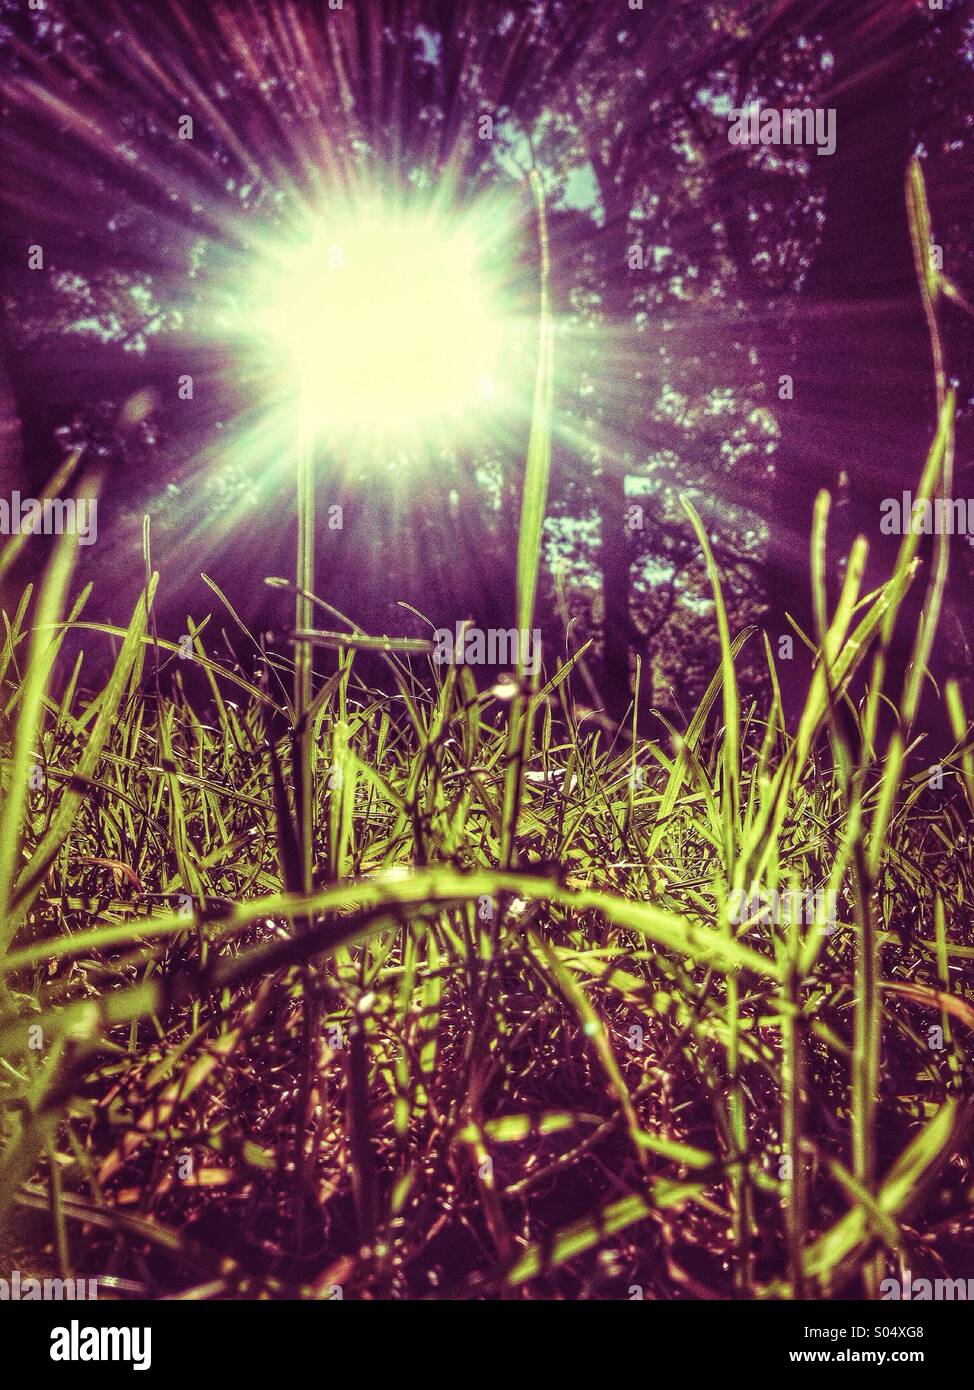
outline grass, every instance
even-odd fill
[[[902,596],[918,580],[913,536],[884,588],[862,594],[863,546],[852,552],[835,612],[825,611],[828,498],[822,496],[814,536],[819,656],[797,728],[785,731],[770,646],[767,700],[744,698],[734,659],[755,632],[731,635],[705,530],[687,506],[712,582],[720,662],[693,719],[657,742],[586,725],[575,689],[588,690],[585,648],[544,674],[478,691],[470,667],[435,668],[422,644],[367,636],[297,583],[297,660],[255,647],[259,675],[218,657],[206,623],[193,628],[192,655],[155,633],[152,577],[126,629],[85,623],[83,593],[63,617],[72,555],[61,547],[42,586],[8,616],[0,659],[4,799],[0,813],[2,1223],[20,1268],[101,1277],[103,1290],[149,1297],[876,1298],[886,1276],[974,1275],[974,1178],[970,1175],[974,868],[967,832],[974,810],[974,745],[957,687],[943,693],[956,739],[936,762],[911,742],[923,667],[933,643],[946,562],[934,565],[906,688],[891,692],[887,657]],[[519,617],[531,626],[550,443],[550,326],[542,309],[538,383],[518,559]],[[800,921],[759,910],[736,922],[730,904],[752,888],[833,892],[837,917]],[[61,656],[67,631],[115,644],[114,672],[97,692]],[[919,496],[950,488],[953,401],[945,392]],[[207,676],[205,708],[182,688],[187,659]],[[364,678],[363,657],[384,662],[384,682]],[[314,650],[319,669],[311,682],[300,653]]]

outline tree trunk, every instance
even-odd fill
[[[911,152],[910,83],[916,40],[904,29],[866,53],[838,15],[830,38],[836,61],[835,83],[821,104],[836,108],[837,149],[833,156],[820,158],[826,184],[825,229],[801,298],[794,368],[794,398],[779,406],[782,432],[777,458],[777,488],[768,571],[768,631],[777,655],[777,639],[791,631],[784,617],[787,611],[813,636],[809,541],[815,497],[823,487],[831,493],[829,572],[833,580],[832,603],[841,577],[839,562],[858,532],[869,540],[868,586],[872,587],[891,576],[900,538],[880,535],[880,502],[916,485],[934,425],[930,348],[915,273],[905,201],[905,179]],[[807,686],[809,665],[797,639],[793,659],[777,663],[788,714],[794,718]],[[897,627],[898,639],[888,691],[896,700],[914,624],[905,611]],[[923,572],[914,583],[910,607],[914,617],[927,577]]]
[[[601,476],[596,481],[595,496],[601,524],[601,560],[603,607],[603,652],[601,674],[601,693],[607,715],[621,723],[631,702],[630,649],[633,632],[630,604],[631,557],[629,536],[625,526],[625,460],[606,456]],[[605,214],[605,231],[601,244],[605,254],[602,267],[604,316],[618,350],[614,354],[616,362],[631,362],[632,355],[624,349],[633,334],[632,295],[628,257],[631,196],[623,178],[603,173],[600,182]],[[634,381],[630,392],[620,393],[618,398],[627,401],[637,398]],[[648,681],[643,688],[649,693]]]
[[[613,720],[620,722],[625,717],[631,698],[630,663],[630,645],[632,630],[630,607],[630,567],[629,539],[625,527],[625,474],[623,464],[612,462],[606,464],[598,487],[598,501],[601,523],[601,561],[603,588],[603,632],[602,693],[606,711]]]

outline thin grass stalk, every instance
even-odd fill
[[[538,682],[537,651],[533,671],[525,670],[526,637],[533,624],[551,457],[553,382],[553,322],[550,299],[550,252],[543,185],[537,169],[530,170],[529,182],[536,206],[540,263],[539,309],[539,348],[531,426],[523,486],[517,550],[516,583],[517,627],[522,636],[518,653],[519,692],[512,701],[508,731],[501,858],[502,867],[511,868],[515,861],[515,849],[525,766],[530,757],[534,698]]]
[[[866,1192],[874,1197],[876,1190],[876,1122],[881,1041],[881,1015],[879,982],[880,964],[879,941],[874,918],[871,894],[872,881],[861,839],[855,845],[853,877],[857,928],[857,945],[855,963],[855,1001],[852,1067],[852,1131],[854,1176]],[[878,1270],[872,1262],[864,1271],[867,1297],[876,1297],[878,1292]]]
[[[312,670],[313,648],[309,640],[299,636],[295,638],[294,704],[295,807],[304,891],[310,891],[312,870],[312,773],[308,735],[307,713],[312,703]],[[312,603],[309,596],[314,587],[315,553],[315,501],[312,439],[302,422],[297,455],[297,530],[295,624],[297,634],[306,633],[312,626]]]
[[[734,656],[720,579],[705,529],[688,498],[680,498],[702,549],[713,595],[720,650],[724,726],[721,747],[721,815],[726,878],[736,884],[740,834],[740,715]],[[727,1112],[734,1159],[730,1179],[733,1213],[734,1244],[738,1259],[735,1269],[735,1287],[740,1295],[748,1294],[752,1281],[753,1195],[751,1191],[749,1163],[745,1157],[748,1145],[746,1103],[741,1081],[740,1031],[740,990],[737,975],[729,974],[726,981],[727,1061]],[[725,917],[725,930],[733,936],[731,924]]]
[[[312,705],[312,674],[313,646],[301,635],[295,637],[292,745],[295,827],[301,892],[311,892],[313,872],[313,776],[309,713]],[[296,1127],[295,1241],[298,1248],[302,1247],[305,1202],[313,1197],[314,1141],[308,1154],[305,1134],[314,1114],[322,1008],[316,991],[313,964],[307,961],[302,972],[304,1013],[302,1076],[297,1098]],[[313,607],[310,596],[315,584],[315,496],[313,466],[313,440],[303,414],[299,424],[296,477],[297,505],[297,538],[295,580],[295,633],[304,634],[312,627]],[[295,923],[296,931],[306,931],[314,920],[308,916]],[[302,377],[301,398],[302,408],[310,384]]]
[[[803,1243],[807,1229],[806,1190],[802,1142],[803,1138],[805,1071],[802,1030],[800,955],[800,930],[797,920],[789,924],[787,947],[787,967],[781,990],[782,1063],[781,1068],[782,1108],[782,1152],[786,1166],[783,1176],[784,1195],[784,1216],[791,1298],[800,1299],[806,1295],[803,1262]]]
[[[27,808],[31,759],[42,757],[41,742],[44,724],[44,700],[52,663],[63,636],[53,628],[60,614],[77,550],[77,544],[63,538],[55,549],[39,597],[27,671],[13,743],[13,755],[7,773],[7,789],[0,812],[0,950],[7,951],[20,919],[12,912],[19,864],[18,856]]]
[[[70,1252],[66,1218],[63,1201],[63,1183],[55,1139],[52,1135],[46,1147],[50,1176],[50,1205],[51,1219],[54,1236],[54,1250],[59,1276],[63,1279],[71,1278]]]

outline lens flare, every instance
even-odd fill
[[[305,242],[277,248],[260,270],[254,292],[254,322],[264,349],[269,349],[278,364],[282,388],[293,390],[304,429],[312,435],[353,432],[395,436],[398,442],[447,422],[459,422],[491,401],[503,340],[503,315],[499,295],[482,270],[479,238],[470,226],[446,226],[431,213],[412,213],[375,206],[335,221],[318,223]]]

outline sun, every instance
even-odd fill
[[[410,211],[377,203],[339,217],[317,219],[311,234],[276,248],[262,263],[254,294],[255,326],[261,341],[277,361],[284,393],[292,394],[303,431],[314,437],[351,433],[394,437],[402,443],[466,421],[492,401],[503,346],[504,318],[501,295],[484,270],[486,236],[475,220],[449,223],[432,211]]]

